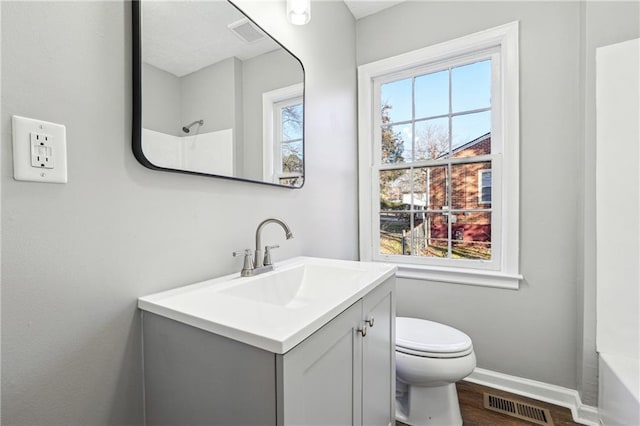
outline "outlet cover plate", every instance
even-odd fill
[[[13,115],[12,120],[13,158],[14,180],[59,183],[67,183],[66,129],[64,125]],[[46,140],[42,146],[42,152],[50,154],[50,164],[37,164],[33,156],[38,154],[34,151],[34,138],[42,139],[42,136],[46,136]]]

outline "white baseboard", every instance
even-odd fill
[[[546,383],[509,375],[479,368],[476,368],[471,375],[464,379],[469,382],[494,388],[515,394],[549,403],[571,409],[573,420],[578,423],[590,426],[600,426],[597,408],[583,404],[579,394],[576,390],[566,388]]]

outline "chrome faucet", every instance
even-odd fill
[[[236,256],[244,254],[244,265],[240,275],[244,277],[255,275],[273,270],[273,265],[271,259],[271,250],[280,247],[277,245],[265,246],[264,258],[262,255],[261,242],[261,233],[264,227],[271,223],[275,223],[281,226],[285,232],[286,239],[290,239],[293,238],[293,234],[287,224],[280,219],[274,218],[270,218],[261,222],[257,227],[255,240],[256,242],[255,250],[253,259],[251,259],[252,255],[251,250],[248,249],[240,252],[234,252],[233,255]]]
[[[255,240],[256,244],[255,246],[254,269],[266,266],[272,265],[270,258],[270,250],[274,248],[278,248],[280,246],[265,246],[265,254],[263,259],[261,255],[261,234],[262,230],[267,224],[272,223],[276,223],[280,225],[284,230],[286,235],[286,239],[290,239],[293,238],[293,234],[290,229],[288,225],[283,221],[279,219],[275,218],[269,218],[260,223],[257,228]]]

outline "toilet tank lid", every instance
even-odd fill
[[[469,336],[462,332],[452,327],[435,322],[416,318],[398,317],[396,320],[396,346],[408,349],[433,353],[452,353],[465,351],[472,347],[472,342]]]

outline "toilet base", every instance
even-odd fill
[[[429,387],[408,386],[408,394],[396,397],[396,420],[411,426],[461,426],[463,423],[460,410],[455,383],[451,383],[443,386]]]

